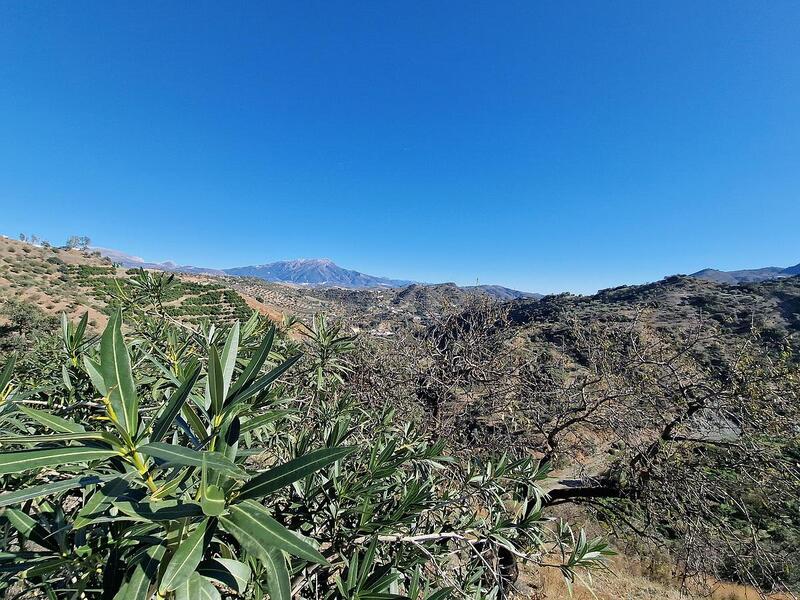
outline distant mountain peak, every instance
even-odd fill
[[[340,267],[330,259],[324,258],[302,258],[258,265],[238,267],[224,270],[228,275],[257,277],[268,281],[316,286],[335,286],[351,288],[390,287],[402,287],[413,282],[405,280],[397,280],[369,275]]]

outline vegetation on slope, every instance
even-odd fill
[[[448,452],[447,445],[413,424],[396,419],[391,409],[369,410],[345,391],[353,342],[321,318],[309,329],[301,347],[257,314],[223,329],[206,323],[194,331],[160,312],[172,281],[164,275],[149,275],[148,284],[134,302],[122,292],[116,299],[120,306],[99,338],[90,336],[87,317],[76,324],[65,318],[59,336],[30,331],[49,349],[47,357],[7,355],[0,379],[1,523],[6,546],[0,579],[8,597],[71,597],[82,594],[114,598],[301,598],[489,598],[506,596],[518,561],[541,563],[562,556],[554,565],[568,577],[599,562],[607,546],[545,519],[540,484],[547,470],[530,457],[486,456],[481,460]]]
[[[226,279],[184,280],[167,274],[122,270],[65,252],[68,281],[112,318],[103,338],[87,319],[66,318],[59,334],[53,318],[19,300],[7,305],[0,331],[0,364],[5,365],[0,413],[4,452],[54,452],[60,462],[4,472],[0,502],[10,501],[1,518],[8,543],[2,579],[9,597],[48,593],[67,598],[77,591],[126,598],[131,578],[151,547],[159,549],[143,589],[181,597],[201,589],[211,596],[285,598],[285,569],[296,597],[508,597],[524,589],[526,572],[554,569],[571,581],[601,560],[606,545],[573,532],[559,517],[592,514],[599,528],[630,554],[663,558],[672,575],[695,584],[709,576],[754,584],[766,592],[797,587],[800,478],[798,456],[800,278],[730,288],[679,276],[651,285],[616,288],[588,297],[565,295],[501,304],[474,298],[452,299],[450,310],[422,292],[387,298],[392,337],[351,334],[373,292],[342,292],[325,298],[350,322],[338,325],[321,316],[305,321],[302,340],[226,299]],[[225,527],[249,481],[295,461],[343,446],[352,451],[259,499],[268,516],[323,556],[294,554],[278,543],[279,561]],[[109,338],[130,357],[131,373],[123,378],[138,410],[119,425],[122,407],[106,380]],[[162,582],[183,542],[204,526],[198,564],[182,572],[175,590]],[[61,453],[80,447],[114,453],[68,464]],[[242,400],[233,387],[253,376],[265,386]],[[32,438],[66,433],[50,426],[79,427],[90,437]],[[39,485],[53,493],[15,499],[18,491]],[[153,429],[166,418],[168,431],[153,441]],[[50,485],[76,478],[78,487],[57,489]],[[23,267],[7,281],[16,286]]]

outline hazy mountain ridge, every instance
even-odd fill
[[[703,269],[689,275],[693,277],[730,285],[734,285],[742,283],[756,283],[800,274],[800,263],[794,266],[785,268],[781,267],[767,267],[752,269],[725,271],[709,268]]]
[[[103,256],[124,267],[129,268],[141,268],[173,272],[195,274],[223,275],[226,273],[221,270],[189,265],[179,265],[171,261],[159,262],[149,262],[137,256],[127,254],[123,252],[109,248],[97,247],[91,249],[98,252]]]
[[[351,289],[390,288],[404,288],[411,285],[434,286],[456,284],[424,284],[409,280],[402,280],[370,275],[355,270],[342,268],[329,259],[298,259],[223,269],[216,269],[187,265],[179,265],[171,261],[159,262],[148,262],[141,258],[113,249],[97,247],[92,248],[114,262],[128,268],[142,268],[182,273],[214,275],[219,276],[254,277],[265,281],[311,287],[339,287]],[[482,293],[499,300],[508,300],[520,298],[538,298],[542,295],[516,290],[498,285],[478,285],[476,286],[460,286],[464,290]]]

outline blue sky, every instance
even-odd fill
[[[525,290],[590,292],[611,285],[649,281],[706,267],[735,268],[796,264],[800,257],[800,2],[379,2],[36,2],[0,2],[0,233],[34,233],[60,243],[70,234],[88,234],[96,243],[150,258],[222,268],[296,257],[327,257],[362,272],[416,280],[497,283]]]

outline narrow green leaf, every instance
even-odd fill
[[[235,477],[245,477],[245,472],[220,453],[208,451],[199,451],[184,447],[160,442],[153,442],[140,447],[138,450],[144,454],[172,463],[198,467],[202,467],[204,459],[207,466],[213,469],[222,471]]]
[[[14,527],[22,536],[40,545],[57,552],[59,549],[56,541],[45,528],[40,525],[37,521],[21,510],[11,508],[7,508],[2,514],[2,518],[7,519],[10,525]]]
[[[17,445],[22,444],[29,444],[48,443],[66,441],[97,440],[101,440],[111,444],[120,445],[119,441],[112,435],[106,432],[72,432],[66,433],[38,435],[20,436],[10,436],[0,437],[0,443]]]
[[[203,515],[201,507],[198,503],[176,500],[167,500],[151,502],[144,501],[140,502],[136,502],[124,500],[114,500],[113,503],[120,511],[134,518],[139,518],[149,521],[168,521],[199,516]]]
[[[205,425],[200,417],[190,403],[186,402],[182,408],[182,413],[188,425],[190,430],[196,438],[201,439],[205,438],[208,433]]]
[[[108,396],[108,391],[102,374],[100,364],[84,355],[83,360],[86,371],[95,388],[102,397]]]
[[[43,467],[91,461],[120,455],[117,451],[101,449],[83,446],[75,446],[40,450],[7,452],[0,454],[0,475],[10,474]]]
[[[237,358],[240,334],[240,325],[237,319],[234,323],[228,335],[220,360],[222,368],[223,390],[223,399],[227,397],[231,382]]]
[[[200,374],[199,364],[178,389],[174,391],[170,397],[167,405],[160,415],[154,420],[150,437],[151,442],[157,442],[163,439],[173,422],[180,412],[182,407],[189,396]]]
[[[267,551],[266,556],[262,561],[267,575],[267,586],[270,596],[270,600],[291,600],[291,585],[285,559],[281,551],[274,548]]]
[[[207,525],[207,521],[203,520],[188,537],[182,540],[167,566],[159,586],[159,593],[163,595],[178,588],[182,584],[187,581],[194,572],[202,559],[204,542]]]
[[[45,576],[49,577],[54,575],[68,564],[72,562],[73,559],[69,558],[55,558],[51,559],[47,559],[37,563],[26,570],[26,579],[34,579],[41,576]]]
[[[337,461],[352,452],[355,448],[347,447],[337,447],[333,448],[325,448],[314,451],[262,473],[248,481],[241,489],[239,499],[259,498],[271,493]]]
[[[219,415],[222,411],[224,400],[224,392],[223,373],[222,368],[216,348],[212,345],[209,351],[208,378],[208,395],[211,401],[211,411],[213,415]]]
[[[115,596],[113,600],[150,600],[152,593],[151,588],[157,577],[159,564],[165,553],[165,547],[161,545],[149,547],[141,558],[136,562],[130,575]]]
[[[67,315],[64,311],[61,314],[61,319],[62,336],[65,346],[68,343],[70,335],[70,323]]]
[[[228,532],[232,534],[247,550],[263,560],[271,548],[278,548],[285,551],[294,556],[316,563],[327,564],[326,559],[312,545],[297,534],[290,531],[271,517],[264,507],[251,500],[246,501],[229,507],[229,515],[221,516],[220,521]]]
[[[75,331],[75,339],[78,344],[83,340],[84,335],[88,322],[88,312],[85,312],[81,318],[77,327]]]
[[[71,392],[74,389],[69,374],[69,372],[66,365],[62,365],[61,369],[62,373],[62,380],[66,389]]]
[[[102,336],[100,345],[101,363],[101,372],[110,400],[111,405],[122,428],[132,437],[136,435],[138,427],[138,399],[130,363],[130,357],[121,332],[122,312],[118,310],[111,318]]]
[[[64,491],[100,483],[119,476],[115,474],[114,475],[96,476],[82,476],[60,481],[48,483],[0,494],[0,508],[24,502],[28,500],[53,494]]]
[[[2,392],[9,383],[12,377],[16,361],[16,355],[12,355],[6,363],[3,369],[0,373],[0,392]]]
[[[249,419],[241,424],[240,430],[242,434],[264,426],[272,422],[294,413],[296,411],[290,410],[276,410]]]
[[[286,371],[294,365],[302,356],[302,354],[298,354],[285,361],[265,375],[251,383],[251,384],[239,391],[232,401],[239,402],[254,396],[262,392],[272,383]]]
[[[126,491],[130,487],[128,482],[124,477],[119,477],[110,481],[101,487],[97,488],[75,518],[72,529],[77,530],[92,523],[92,516],[100,514],[111,501],[114,498],[118,497]]]
[[[51,430],[62,433],[80,433],[85,431],[84,426],[54,415],[48,412],[28,407],[18,403],[17,408],[25,414]]]
[[[243,387],[250,383],[258,374],[263,365],[267,359],[273,343],[275,334],[275,328],[273,324],[255,354],[246,367],[229,390],[229,395],[233,396]]]

